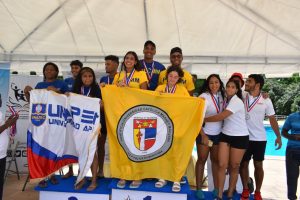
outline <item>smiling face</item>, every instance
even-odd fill
[[[226,85],[226,91],[227,97],[231,97],[235,95],[238,91],[238,89],[235,84],[235,83],[230,81],[230,83],[229,81]]]
[[[167,77],[168,85],[172,86],[176,85],[180,77],[179,76],[178,72],[174,71],[173,71],[169,73]]]
[[[147,60],[153,60],[154,55],[156,54],[156,50],[154,46],[150,44],[149,44],[144,48],[143,52],[144,54],[144,58]]]
[[[257,85],[254,79],[253,78],[249,78],[246,80],[245,87],[245,91],[250,92],[254,91],[256,88],[256,87],[260,88],[259,87],[258,83]]]
[[[133,69],[135,64],[137,64],[137,60],[135,58],[133,54],[129,53],[125,56],[124,63],[127,70],[128,72],[128,70],[132,70]]]
[[[72,65],[71,68],[71,72],[74,78],[76,78],[79,73],[81,69],[80,66],[76,65]]]
[[[220,82],[218,78],[214,76],[212,76],[209,80],[209,88],[211,92],[211,93],[215,94],[219,91],[220,87]]]
[[[87,71],[86,72],[82,72],[84,73],[81,75],[82,82],[84,87],[85,86],[87,87],[91,86],[94,80],[93,75],[91,72]]]
[[[174,66],[181,66],[181,65],[183,58],[182,54],[178,52],[176,52],[170,55],[170,61],[173,67]]]

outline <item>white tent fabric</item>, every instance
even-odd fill
[[[70,60],[77,58],[83,60],[86,64],[94,67],[98,71],[104,71],[103,56],[111,54],[122,56],[129,50],[135,50],[141,57],[144,42],[149,39],[154,41],[157,45],[157,60],[167,64],[171,47],[179,46],[183,49],[185,66],[201,76],[205,76],[212,72],[219,73],[226,77],[233,71],[239,71],[246,75],[250,73],[265,73],[273,75],[287,76],[294,72],[299,72],[300,54],[300,0],[179,0],[39,0],[1,0],[0,5],[0,61],[8,61],[12,62],[13,69],[26,71],[25,67],[39,71],[44,61],[54,61],[59,63],[63,71],[69,71],[68,64]],[[282,67],[287,67],[283,72]]]

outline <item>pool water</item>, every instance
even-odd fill
[[[287,143],[288,140],[286,138],[282,137],[282,145],[281,149],[277,150],[274,149],[276,149],[274,145],[275,145],[275,142],[276,136],[271,127],[272,126],[265,126],[266,131],[267,135],[267,145],[265,155],[270,156],[285,156],[285,154]],[[282,128],[280,126],[280,133]]]
[[[267,144],[265,154],[267,156],[285,156],[285,154],[287,143],[287,139],[282,137],[282,145],[281,149],[277,150],[276,151],[275,142],[276,136],[272,129],[270,125],[265,125],[266,132],[267,136]],[[193,155],[197,155],[197,149],[195,144],[193,151]],[[280,127],[280,133],[282,128],[283,127]]]

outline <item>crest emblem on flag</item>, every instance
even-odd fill
[[[118,123],[117,130],[117,134],[118,140],[127,155],[129,159],[135,162],[140,162],[152,160],[161,156],[165,154],[172,146],[174,130],[174,126],[172,121],[166,112],[157,107],[149,105],[139,105],[134,107],[127,110],[120,119]]]
[[[140,150],[147,150],[151,148],[154,144],[156,140],[157,126],[157,118],[149,118],[144,119],[140,118],[134,118],[133,121],[133,136],[135,147]]]
[[[46,118],[46,104],[32,104],[31,119],[32,124],[36,126],[40,126],[41,125],[45,122]]]

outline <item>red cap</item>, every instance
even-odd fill
[[[244,83],[243,77],[241,73],[237,72],[233,73],[230,78],[230,79],[234,77],[236,77],[240,78],[240,79],[242,83],[241,87],[243,87]]]

